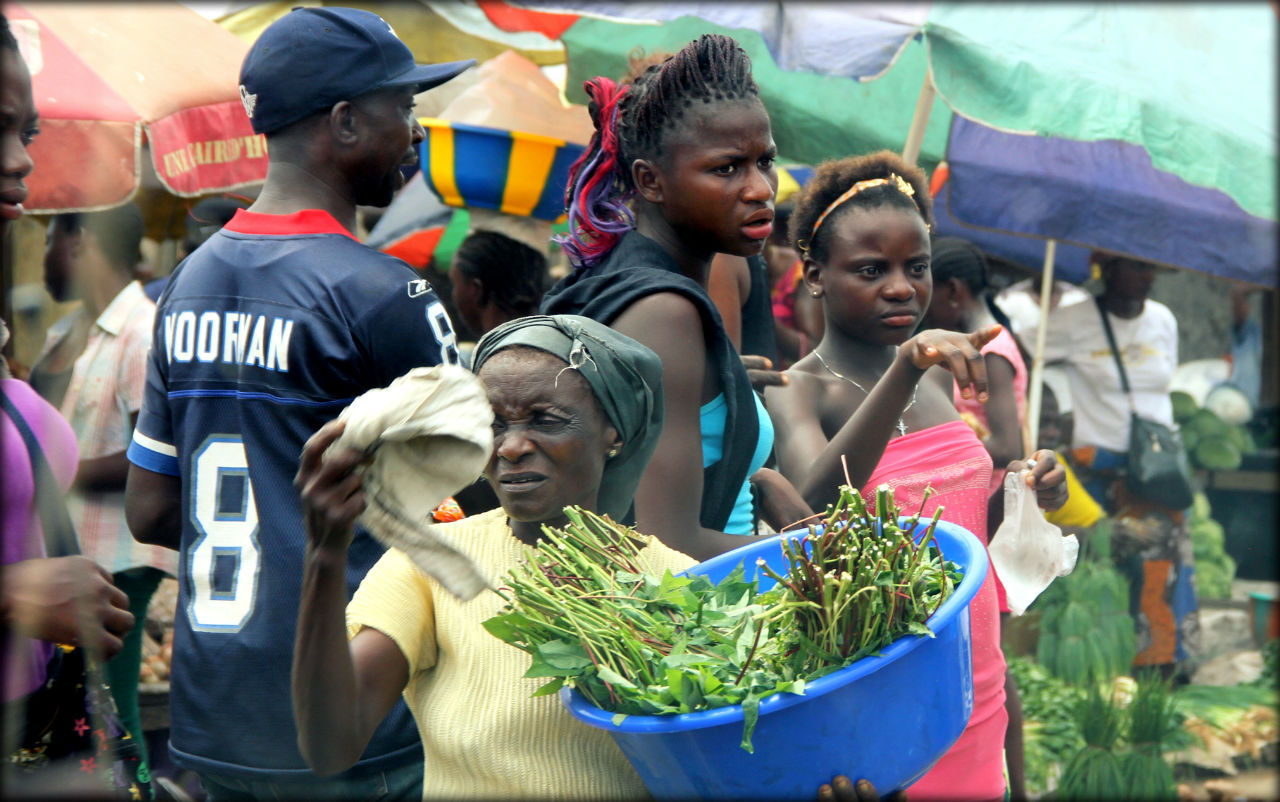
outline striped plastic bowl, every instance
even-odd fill
[[[421,168],[428,187],[447,205],[457,207],[481,207],[519,216],[528,216],[556,223],[565,220],[564,195],[570,167],[583,151],[584,146],[549,137],[518,131],[491,128],[430,118],[420,118],[427,135],[420,147]]]

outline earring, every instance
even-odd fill
[[[607,458],[611,459],[617,456],[619,452],[619,447],[614,447],[607,452]]]
[[[819,297],[821,295],[821,291],[813,288],[810,292],[810,295],[815,298]]]

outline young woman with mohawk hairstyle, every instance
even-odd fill
[[[666,422],[657,449],[636,495],[634,513],[638,528],[695,557],[704,558],[744,544],[753,527],[752,487],[759,498],[760,516],[776,529],[808,515],[810,510],[782,475],[763,467],[772,449],[772,425],[707,291],[710,263],[716,252],[747,257],[761,252],[772,230],[777,179],[771,123],[753,81],[749,56],[731,37],[706,34],[626,83],[599,76],[585,83],[596,132],[589,147],[571,171],[566,201],[572,232],[561,242],[576,269],[545,295],[542,312],[587,315],[643,342],[663,358]]]

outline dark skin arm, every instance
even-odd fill
[[[850,418],[829,441],[825,435],[820,418],[823,383],[811,375],[791,370],[792,386],[769,391],[767,398],[775,426],[775,448],[780,472],[792,482],[810,507],[819,511],[834,500],[837,489],[847,481],[854,487],[861,487],[872,474],[890,438],[892,430],[929,366],[944,365],[962,388],[984,400],[987,392],[984,360],[979,349],[1000,331],[998,326],[982,332],[963,334],[936,329],[923,332],[899,346],[895,359]]]
[[[354,470],[366,456],[352,448],[322,460],[325,449],[342,433],[345,423],[332,420],[309,439],[303,450],[294,484],[301,492],[307,540],[292,672],[292,696],[299,748],[311,769],[324,777],[338,773],[357,763],[374,731],[392,708],[409,680],[408,662],[391,637],[375,630],[364,628],[348,643],[345,628],[347,551],[354,533],[354,522],[366,506],[360,475]]]
[[[742,326],[741,313],[742,306],[750,291],[750,275],[747,260],[742,257],[718,253],[712,259],[708,277],[707,290],[722,319],[726,331],[736,351],[741,352],[741,330]]]
[[[736,351],[742,353],[742,306],[749,294],[751,277],[746,258],[724,254],[716,254],[712,260],[709,273],[707,290],[722,319],[726,332]],[[779,386],[787,381],[782,373],[773,369],[773,364],[768,358],[756,355],[742,355],[742,360],[753,387],[760,391],[767,386]]]
[[[78,465],[73,487],[81,491],[96,492],[123,490],[126,486],[130,466],[125,450],[96,458],[81,459]],[[130,417],[130,429],[136,428],[138,413],[134,412]]]
[[[705,528],[700,523],[701,500],[703,487],[701,437],[699,412],[704,396],[714,397],[714,393],[703,392],[708,370],[705,347],[690,347],[704,342],[701,317],[691,301],[675,293],[657,293],[638,300],[612,322],[612,328],[635,339],[652,349],[663,361],[664,424],[656,449],[641,479],[635,498],[637,530],[655,535],[668,546],[700,560],[749,543],[750,539]]]
[[[141,543],[164,546],[175,550],[179,549],[182,528],[181,509],[181,481],[179,477],[154,472],[131,464],[129,468],[125,492],[125,507],[126,521],[135,540]]]
[[[990,435],[982,441],[996,466],[1019,458],[1023,452],[1021,430],[1019,426],[1014,388],[1014,368],[1007,359],[995,354],[985,354],[989,398],[985,405],[986,419]]]
[[[775,531],[783,531],[791,525],[811,517],[813,511],[793,485],[775,469],[762,468],[751,477],[751,481],[757,492],[760,517]]]

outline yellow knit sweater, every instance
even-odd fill
[[[346,610],[348,638],[367,626],[392,638],[409,662],[409,681],[403,695],[417,722],[425,751],[424,799],[471,797],[630,799],[648,796],[643,785],[609,735],[572,718],[555,695],[529,698],[547,680],[522,678],[531,661],[528,655],[489,634],[480,623],[499,613],[504,601],[490,590],[468,602],[460,602],[397,550],[389,550],[366,576]],[[503,510],[499,509],[441,526],[440,534],[475,561],[492,586],[500,586],[503,575],[522,556],[525,546],[512,535]],[[685,570],[696,561],[652,539],[642,554],[656,572]]]

